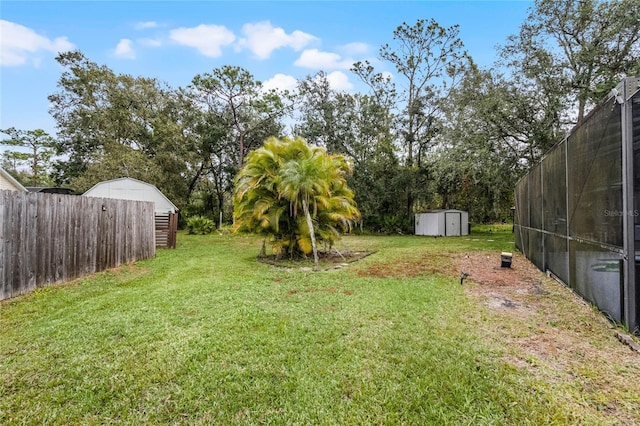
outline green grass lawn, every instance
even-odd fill
[[[500,323],[501,318],[469,297],[457,276],[421,272],[442,262],[442,254],[470,250],[513,250],[511,227],[498,226],[466,238],[349,236],[340,245],[340,249],[377,251],[373,255],[343,268],[313,272],[305,268],[273,266],[256,261],[262,241],[253,237],[226,235],[200,236],[179,235],[177,250],[159,250],[156,258],[10,300],[0,304],[0,424],[310,424],[331,425],[368,424],[465,425],[612,423],[617,418],[605,409],[588,408],[593,401],[575,390],[547,385],[535,374],[504,361],[510,349],[492,334],[478,329]],[[626,418],[640,422],[640,415],[632,416],[640,401],[618,401]],[[426,266],[406,275],[394,265],[408,261]],[[575,398],[584,397],[585,411],[575,409]],[[633,375],[639,371],[628,368],[618,374]],[[386,267],[392,274],[370,274]]]

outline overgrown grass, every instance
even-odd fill
[[[0,424],[318,424],[329,425],[368,424],[568,424],[585,419],[555,400],[552,388],[535,387],[534,378],[502,361],[503,348],[475,331],[479,315],[490,316],[468,298],[455,277],[426,273],[379,275],[365,273],[374,266],[387,265],[390,270],[401,261],[438,262],[440,253],[467,250],[513,250],[510,226],[498,226],[494,230],[459,238],[399,237],[347,237],[343,247],[352,250],[377,250],[377,253],[343,269],[318,272],[297,268],[279,268],[256,261],[261,242],[253,237],[225,235],[201,236],[179,235],[177,250],[160,250],[156,258],[65,285],[47,288],[0,304]]]

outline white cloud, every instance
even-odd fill
[[[27,27],[5,20],[0,20],[0,65],[5,66],[17,66],[26,64],[29,59],[33,64],[38,65],[41,59],[35,54],[41,51],[45,51],[56,54],[74,49],[74,45],[68,41],[67,37],[59,37],[52,40],[44,36],[38,34],[33,30]]]
[[[318,49],[311,49],[303,51],[300,58],[295,61],[294,65],[307,68],[318,69],[349,69],[355,61],[348,59],[342,59],[341,56],[335,53],[318,51]]]
[[[297,79],[292,76],[279,73],[264,82],[263,83],[263,88],[267,91],[272,89],[279,90],[287,90],[290,92],[296,91],[298,82]]]
[[[352,43],[346,44],[339,47],[340,51],[348,55],[360,55],[368,53],[370,51],[370,47],[366,43],[358,42],[354,42]]]
[[[136,57],[135,50],[134,52],[132,41],[129,39],[121,39],[114,51],[114,55],[119,58],[126,59],[135,59]]]
[[[235,35],[224,26],[202,24],[196,27],[188,28],[181,27],[170,31],[170,38],[177,43],[183,45],[195,48],[203,55],[209,57],[219,57],[222,53],[222,47],[229,45],[235,41]]]
[[[382,74],[383,77],[389,79],[391,82],[394,78],[394,75],[391,73],[387,71],[383,71]]]
[[[243,37],[238,42],[238,48],[245,48],[250,50],[258,59],[268,59],[274,50],[285,47],[289,47],[296,51],[298,51],[317,39],[316,37],[298,30],[288,34],[281,27],[273,27],[269,21],[264,21],[253,24],[245,24],[242,29]]]
[[[352,90],[354,86],[349,80],[348,76],[344,73],[340,71],[335,71],[327,74],[327,80],[331,88],[337,91],[348,91]]]
[[[151,21],[147,21],[145,22],[138,22],[134,24],[134,28],[137,30],[142,30],[146,29],[155,28],[158,26],[157,22]]]
[[[158,47],[162,46],[162,41],[156,39],[146,38],[141,38],[143,39],[138,39],[137,42],[141,45],[149,47]]]

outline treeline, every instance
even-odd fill
[[[56,91],[49,98],[59,133],[54,138],[41,131],[3,130],[10,137],[1,143],[30,148],[5,152],[2,166],[28,186],[53,184],[84,192],[99,181],[127,176],[155,184],[181,209],[182,217],[201,215],[231,223],[233,181],[246,155],[272,136],[298,136],[333,153],[345,154],[354,164],[348,184],[355,192],[363,229],[379,232],[411,231],[413,213],[432,208],[457,208],[469,211],[472,222],[509,220],[515,181],[625,76],[640,74],[640,4],[637,0],[605,1],[537,0],[518,33],[508,38],[498,49],[500,59],[492,68],[480,69],[465,50],[456,25],[445,29],[432,19],[399,26],[379,52],[379,59],[396,68],[393,78],[367,62],[355,63],[351,71],[367,86],[366,93],[350,93],[333,90],[324,71],[304,78],[292,93],[265,89],[249,70],[227,65],[196,76],[187,87],[173,88],[153,78],[118,74],[105,66],[94,63],[79,51],[60,54],[56,59],[64,68]]]

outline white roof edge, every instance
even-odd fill
[[[180,211],[171,200],[167,198],[165,194],[161,191],[154,185],[134,178],[126,177],[120,177],[122,178],[117,178],[98,182],[84,193],[82,194],[85,195],[99,185],[103,184],[117,181],[128,180],[135,181],[154,188],[176,211]]]
[[[467,211],[466,210],[452,209],[435,209],[433,210],[426,211],[419,213],[415,213],[418,214],[430,214],[434,213],[453,212],[458,212],[467,213]]]
[[[126,180],[131,180],[136,181],[142,183],[146,185],[153,186],[155,189],[155,186],[146,182],[134,178],[124,177],[120,177],[122,178],[117,178],[106,180],[100,181],[93,185],[93,186],[83,193],[83,195],[89,192],[96,187],[103,184],[117,181]]]
[[[10,182],[20,190],[24,192],[28,192],[28,190],[14,178],[5,170],[1,167],[0,168],[0,174],[1,174]]]

